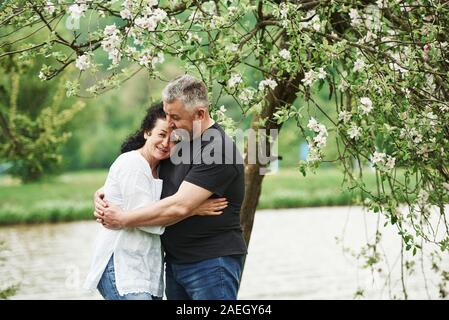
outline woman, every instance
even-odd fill
[[[90,270],[84,287],[91,290],[97,288],[103,297],[108,300],[147,300],[162,299],[163,291],[163,253],[161,247],[160,236],[164,231],[164,226],[147,226],[149,227],[130,228],[119,230],[113,230],[102,228],[95,245],[94,255]],[[139,130],[125,140],[121,148],[121,154],[111,166],[104,186],[105,198],[108,202],[120,206],[123,210],[128,211],[148,205],[160,199],[163,181],[158,178],[158,165],[160,161],[168,158],[172,144],[169,140],[170,134],[164,111],[161,103],[150,108]],[[213,199],[205,202],[194,212],[198,215],[217,215],[227,206],[225,199]]]

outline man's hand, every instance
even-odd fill
[[[111,204],[109,204],[107,208],[106,207],[102,214],[100,214],[95,211],[95,215],[97,219],[97,222],[102,223],[103,226],[109,229],[117,230],[122,228],[125,227],[125,222],[124,220],[125,214],[121,208],[115,205]]]
[[[194,214],[197,215],[219,215],[223,213],[223,209],[225,209],[228,205],[228,201],[224,198],[216,198],[212,199],[209,199],[205,201],[198,207],[194,210]]]

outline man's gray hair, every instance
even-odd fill
[[[192,76],[188,75],[183,75],[176,78],[169,83],[165,88],[162,93],[162,97],[164,102],[168,103],[172,103],[176,100],[181,101],[186,109],[190,112],[195,110],[200,107],[209,107],[208,94],[207,88],[203,81],[199,80]]]

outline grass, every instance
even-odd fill
[[[33,183],[22,185],[8,179],[0,180],[0,225],[23,223],[34,223],[66,221],[92,219],[93,206],[92,203],[92,197],[95,190],[104,183],[107,173],[105,170],[96,170],[94,171],[86,171],[64,174],[51,180],[37,183]]]
[[[282,170],[275,174],[266,176],[263,183],[261,196],[259,202],[258,209],[285,208],[310,207],[327,206],[338,206],[354,204],[354,194],[343,190],[342,184],[343,180],[343,174],[336,169],[323,169],[318,170],[316,174],[310,173],[304,178],[298,170],[290,169]],[[368,189],[374,190],[376,185],[375,177],[374,173],[365,176]]]
[[[104,183],[107,174],[107,170],[96,170],[67,173],[47,181],[22,185],[16,181],[3,177],[0,181],[0,225],[67,221],[91,219],[93,210],[92,197],[95,190]],[[324,169],[318,170],[317,174],[310,174],[305,178],[297,171],[293,169],[284,169],[275,174],[265,177],[258,209],[348,205],[354,201],[350,193],[342,191],[341,185],[343,177],[337,169]],[[367,177],[368,188],[373,189],[375,185],[374,174]]]

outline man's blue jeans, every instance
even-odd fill
[[[166,263],[166,295],[168,300],[236,300],[240,282],[243,266],[243,255],[237,255],[233,256],[227,256],[209,259],[193,263],[183,264]]]
[[[160,300],[163,298],[153,296],[149,293],[142,292],[136,293],[131,293],[123,295],[120,295],[116,286],[115,274],[113,258],[113,255],[112,255],[104,272],[97,287],[101,295],[107,300]]]

